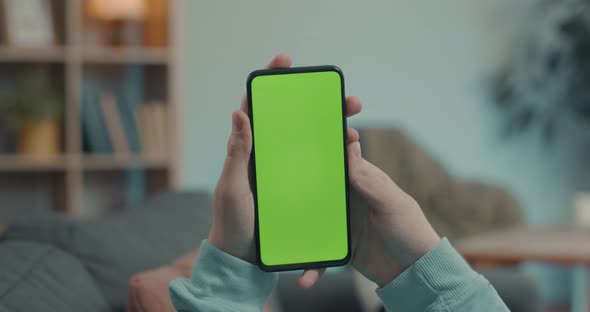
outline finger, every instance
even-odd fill
[[[355,96],[347,96],[345,100],[346,114],[347,118],[355,115],[361,112],[362,108],[362,104],[359,98]]]
[[[377,209],[383,207],[387,207],[400,201],[405,200],[408,195],[403,192],[393,181],[389,176],[377,167],[362,157],[361,147],[360,142],[356,141],[347,145],[348,153],[349,181],[352,187],[357,191]]]
[[[245,112],[243,113],[248,113],[248,101],[247,96],[245,93],[242,97],[241,102],[241,111]]]
[[[283,68],[287,68],[291,66],[292,64],[292,60],[290,56],[284,53],[281,53],[277,55],[267,64],[266,69]]]
[[[311,288],[321,277],[324,273],[326,269],[314,269],[312,270],[305,270],[301,276],[298,280],[298,285],[300,288],[307,289]]]
[[[348,128],[347,131],[347,144],[350,144],[355,142],[359,140],[360,136],[357,130],[353,128]]]
[[[232,114],[232,129],[227,147],[227,156],[225,161],[222,175],[228,176],[236,176],[233,174],[247,174],[252,142],[252,136],[248,117],[243,111],[234,111]]]
[[[266,65],[267,70],[268,69],[281,68],[286,68],[291,66],[292,64],[292,60],[290,56],[284,53],[281,53],[277,55]],[[241,110],[246,113],[248,112],[248,105],[247,98],[246,94],[244,94],[241,101]]]

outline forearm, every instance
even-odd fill
[[[470,267],[454,249],[447,240],[443,239],[436,247],[421,258],[393,281],[383,288],[376,290],[386,308],[393,311],[467,311],[509,311],[498,295],[495,290],[485,278],[474,271]]]
[[[277,282],[278,277],[276,273],[269,273],[261,271],[257,266],[232,256],[219,250],[204,240],[195,264],[190,279],[178,279],[170,282],[170,294],[172,302],[177,311],[261,311],[263,306]]]

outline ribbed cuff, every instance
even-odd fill
[[[278,274],[265,272],[261,270],[255,265],[223,252],[204,240],[201,244],[200,250],[190,278],[192,284],[200,286],[203,292],[222,298],[230,298],[239,302],[246,302],[261,306],[264,304],[278,281]]]
[[[377,293],[383,302],[386,308],[398,311],[424,311],[438,299],[452,298],[464,291],[466,286],[479,277],[456,251],[445,237],[438,245],[422,257],[390,283],[383,288],[377,289]]]

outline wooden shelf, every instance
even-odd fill
[[[96,195],[111,190],[130,167],[144,170],[145,180],[136,184],[149,194],[178,187],[178,120],[181,78],[178,49],[180,41],[182,0],[168,0],[161,2],[167,4],[166,46],[161,48],[139,47],[122,47],[103,45],[89,47],[88,42],[103,42],[99,40],[87,40],[86,36],[93,36],[93,26],[85,22],[85,1],[75,0],[61,0],[56,2],[56,45],[41,47],[16,47],[0,42],[0,65],[6,68],[3,79],[10,80],[13,73],[40,64],[49,69],[59,86],[63,84],[64,98],[63,120],[60,124],[62,155],[51,159],[28,157],[16,154],[0,154],[0,178],[12,187],[26,190],[30,189],[29,179],[39,180],[39,185],[47,188],[56,201],[47,205],[70,215],[83,215],[88,203],[102,198]],[[139,82],[139,77],[128,77],[125,65],[144,65],[141,79],[142,87],[138,89],[146,100],[162,101],[166,105],[167,119],[166,130],[168,142],[166,155],[102,155],[84,154],[84,138],[83,110],[85,82],[89,79],[95,79],[115,89],[121,81],[132,78]],[[23,183],[17,185],[14,178],[24,176]],[[108,209],[109,202],[95,203]],[[38,179],[37,174],[43,174],[42,179]],[[126,192],[122,189],[116,192]]]
[[[123,155],[87,156],[61,156],[54,158],[32,157],[17,155],[0,155],[0,172],[31,172],[62,171],[69,167],[80,167],[86,170],[92,171],[103,170],[117,170],[135,167],[149,169],[166,169],[169,165],[169,158],[163,155],[131,156]]]
[[[119,170],[137,167],[137,168],[156,169],[166,169],[169,165],[169,157],[157,155],[138,156],[116,155],[94,156],[96,155],[88,156],[89,155],[82,157],[82,166],[84,170],[92,171],[105,170]]]
[[[66,169],[67,165],[66,158],[61,156],[54,158],[32,157],[17,155],[0,155],[0,171],[5,172],[41,172],[62,171]]]
[[[116,48],[101,47],[97,48],[83,48],[82,58],[85,63],[106,64],[126,64],[131,63],[164,65],[169,63],[169,56],[168,49],[162,48]]]
[[[65,48],[60,46],[56,46],[35,48],[13,47],[5,45],[0,45],[0,62],[28,62],[51,63],[61,63],[65,62]]]
[[[86,48],[82,49],[82,60],[87,63],[106,64],[112,63],[115,64],[138,63],[143,64],[168,64],[169,60],[169,56],[168,49],[162,48],[114,48],[101,47],[97,48]],[[37,48],[13,47],[5,45],[0,45],[0,62],[41,62],[60,63],[65,62],[67,47],[59,46],[43,47]]]

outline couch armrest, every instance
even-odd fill
[[[439,235],[453,239],[484,232],[514,226],[523,222],[522,212],[519,204],[512,195],[503,188],[483,183],[461,181],[449,174],[442,164],[430,155],[410,138],[397,128],[371,128],[361,130],[360,134],[364,157],[388,174],[403,190],[415,198]]]
[[[447,236],[451,240],[473,235],[516,226],[524,223],[520,205],[514,197],[503,188],[479,182],[454,182],[445,189],[430,195],[426,204],[420,203],[426,215],[440,235]]]

